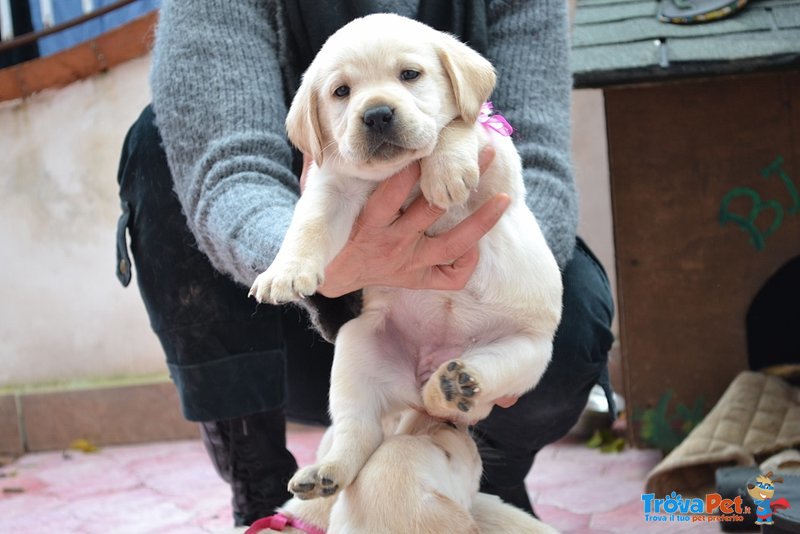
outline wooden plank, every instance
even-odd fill
[[[101,35],[96,38],[50,56],[39,58],[0,70],[0,101],[23,98],[44,89],[63,86],[73,82],[107,70],[117,65],[148,53],[151,49],[158,12],[152,12],[122,26]]]
[[[614,21],[628,20],[634,18],[655,18],[657,11],[657,4],[654,2],[637,2],[616,6],[612,9],[604,5],[597,6],[591,5],[582,5],[576,10],[574,20],[575,25],[606,23]]]
[[[665,38],[674,38],[678,39],[730,34],[755,31],[767,31],[772,29],[773,23],[770,15],[765,9],[750,9],[737,16],[716,21],[712,24],[684,25],[666,24],[658,21],[655,17],[630,19],[599,24],[577,25],[573,34],[573,46],[579,47]]]
[[[578,3],[572,35],[572,62],[576,88],[599,87],[652,80],[676,79],[700,75],[706,77],[725,74],[739,74],[785,68],[796,68],[800,59],[800,0],[765,0],[751,3],[739,14],[707,24],[686,25],[666,24],[646,14],[657,7],[657,2],[646,0],[636,3],[609,3],[589,0]]]
[[[785,5],[783,6],[776,6],[771,9],[775,21],[778,28],[783,29],[800,28],[800,8],[796,5]]]
[[[774,173],[765,178],[760,171],[782,157],[781,167],[800,190],[799,76],[798,72],[718,78],[605,90],[610,172],[617,265],[621,344],[626,400],[632,411],[653,408],[666,391],[673,390],[675,403],[691,405],[701,396],[710,410],[732,379],[747,366],[744,318],[749,303],[766,279],[790,258],[800,254],[800,213],[788,214],[794,203],[788,185]],[[763,231],[774,221],[776,209],[784,211],[782,221],[758,250],[748,233],[734,223],[720,224],[720,214],[725,196],[744,189],[754,192],[763,205],[754,224]],[[746,218],[754,203],[749,197],[733,195],[727,209]],[[635,425],[631,425],[633,443],[643,445]]]
[[[643,0],[577,0],[578,7],[582,7],[605,6],[611,9],[616,9],[620,6],[629,5],[635,3],[641,3]]]
[[[644,68],[658,65],[659,60],[658,47],[654,42],[648,41],[640,41],[642,42],[616,44],[588,47],[573,47],[571,62],[572,71],[576,77],[581,75],[590,76],[597,73],[613,71]]]
[[[780,31],[760,32],[752,32],[719,36],[706,36],[688,39],[672,39],[666,42],[669,48],[669,56],[671,63],[685,63],[693,61],[742,62],[749,58],[762,58],[765,62],[779,63],[781,56],[792,55],[796,59],[800,49],[800,29],[788,29]]]

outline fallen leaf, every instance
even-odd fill
[[[591,448],[596,448],[605,453],[612,453],[621,452],[625,447],[625,442],[623,438],[617,436],[614,432],[609,429],[603,429],[597,430],[587,442],[586,445]]]
[[[600,448],[601,452],[606,453],[618,453],[623,451],[625,447],[625,442],[623,438],[617,438],[609,443],[605,444]]]
[[[75,440],[69,445],[69,449],[76,450],[86,453],[96,452],[100,449],[87,439],[80,438]]]
[[[601,430],[596,430],[590,439],[588,440],[586,445],[591,448],[596,448],[600,447],[603,443],[603,436]]]

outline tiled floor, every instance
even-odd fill
[[[29,454],[0,469],[0,533],[31,533],[58,532],[88,534],[182,534],[231,532],[229,490],[213,470],[201,443],[197,441],[180,441],[131,446],[108,447],[94,453],[56,452]],[[627,450],[619,454],[603,454],[574,441],[566,440],[544,448],[527,479],[534,505],[541,518],[565,533],[720,532],[715,525],[654,526],[644,522],[640,497],[645,474],[660,458],[654,451]],[[293,427],[289,435],[290,447],[302,465],[312,461],[322,429],[308,427]]]

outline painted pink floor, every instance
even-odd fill
[[[0,470],[0,533],[29,533],[60,532],[80,534],[183,534],[232,532],[228,487],[216,476],[200,441],[182,441],[104,448],[95,453],[55,452],[28,454]],[[627,450],[619,454],[602,454],[577,442],[564,440],[542,450],[527,478],[527,483],[535,508],[542,519],[565,533],[720,532],[718,526],[698,524],[656,526],[644,522],[640,498],[645,474],[658,462],[659,454],[653,451]],[[293,427],[289,434],[289,446],[301,465],[310,464],[322,432],[321,428]]]

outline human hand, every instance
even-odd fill
[[[478,210],[452,229],[436,236],[429,236],[424,232],[446,211],[432,205],[421,195],[403,211],[402,206],[420,177],[419,164],[413,164],[380,184],[370,197],[355,223],[345,246],[326,268],[324,281],[317,291],[324,296],[334,298],[373,285],[421,289],[457,290],[465,286],[477,264],[478,258],[477,241],[494,226],[510,203],[510,196],[499,194],[486,201]],[[488,147],[479,155],[479,166],[482,174],[494,158],[494,148]],[[305,182],[305,169],[301,181],[301,188]]]
[[[518,401],[519,397],[517,396],[503,396],[493,402],[497,405],[502,408],[508,408],[514,405]]]

